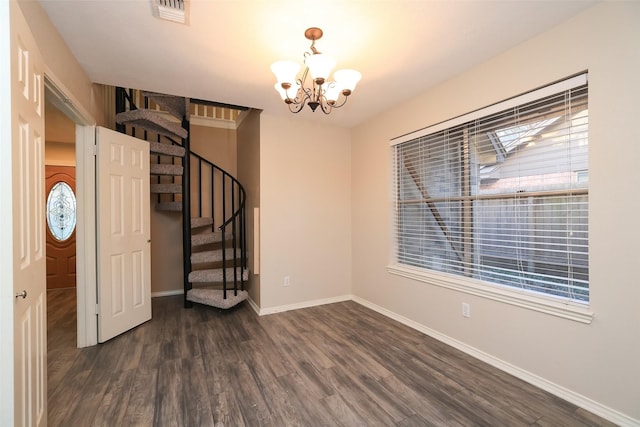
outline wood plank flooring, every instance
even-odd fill
[[[613,424],[418,332],[353,302],[338,303],[260,317],[245,303],[228,312],[196,305],[193,309],[182,309],[182,297],[166,297],[153,299],[153,320],[104,344],[76,350],[75,290],[55,290],[48,293],[48,420],[50,426],[358,426],[607,426]]]

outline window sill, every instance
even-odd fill
[[[473,280],[413,267],[394,264],[387,266],[387,271],[392,274],[434,285],[478,296],[500,302],[551,315],[586,324],[591,324],[594,315],[587,306],[574,303],[567,303],[554,299],[530,295],[524,292],[486,284]]]

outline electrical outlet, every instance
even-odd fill
[[[463,301],[462,306],[462,316],[468,318],[472,317],[471,316],[471,313],[470,306],[468,303],[464,303]]]
[[[290,284],[290,276],[284,276],[283,282],[283,286],[289,286]]]

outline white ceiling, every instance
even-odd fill
[[[337,68],[356,68],[364,76],[346,105],[328,116],[317,110],[314,114],[307,108],[299,114],[307,118],[347,127],[356,125],[374,116],[387,108],[498,54],[564,21],[592,5],[595,1],[477,1],[335,0],[189,0],[189,25],[178,24],[153,17],[151,0],[106,0],[100,1],[40,0],[44,9],[92,81],[99,83],[136,88],[262,109],[272,114],[290,114],[273,87],[275,80],[269,65],[278,59],[292,59],[302,63],[303,52],[308,51],[310,43],[304,36],[305,29],[314,26],[322,28],[325,36],[315,44],[317,49],[337,58]]]

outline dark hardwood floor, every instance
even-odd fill
[[[48,416],[49,426],[338,426],[612,426],[608,422],[429,337],[353,302],[338,303],[260,317],[245,303],[229,312],[200,306],[190,309],[182,309],[182,297],[166,297],[153,299],[153,320],[104,344],[84,349],[76,349],[75,289],[48,292]]]

